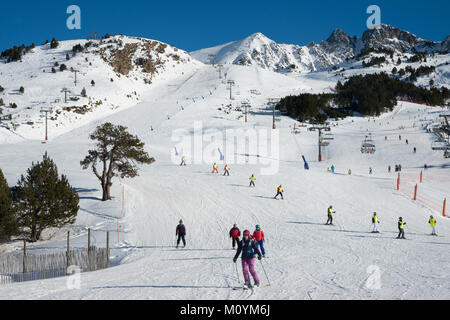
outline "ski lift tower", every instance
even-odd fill
[[[218,66],[219,78],[220,79],[222,79],[222,75],[223,65],[222,64],[218,64],[220,65],[216,65]]]
[[[42,107],[40,111],[41,113],[45,113],[45,141],[48,141],[48,114],[53,112],[53,108],[51,107]]]
[[[242,107],[243,107],[245,111],[244,112],[245,116],[245,120],[246,124],[248,121],[248,116],[247,118],[248,111],[247,113],[248,108],[250,108],[251,107],[249,103],[247,102],[242,102]]]
[[[231,80],[228,80],[227,83],[229,87],[228,89],[230,90],[230,100],[232,100],[232,87],[235,86],[235,81]]]
[[[309,131],[318,131],[318,160],[319,162],[323,161],[322,152],[322,140],[323,131],[329,132],[331,129],[328,122],[323,124],[319,124],[315,125],[312,127],[308,128]]]
[[[442,126],[441,129],[443,131],[449,136],[450,136],[450,126],[449,122],[450,114],[439,115],[440,118],[444,118],[445,123],[446,124]]]
[[[73,71],[71,72],[73,72],[75,77],[74,80],[74,84],[76,87],[77,83],[77,74],[79,71],[80,70],[73,69]]]
[[[65,103],[67,103],[67,94],[71,92],[70,90],[64,87],[61,91],[62,92],[65,94]]]
[[[276,129],[275,118],[275,108],[278,102],[279,104],[280,100],[279,98],[269,98],[268,100],[268,104],[269,106],[272,105],[273,119],[273,127],[274,131]]]

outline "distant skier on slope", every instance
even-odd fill
[[[373,171],[372,167],[369,167],[369,173],[370,175],[374,172]]]
[[[404,225],[406,225],[406,222],[403,221],[402,217],[399,217],[398,224],[399,233],[397,237],[397,239],[406,239],[404,233]]]
[[[235,257],[232,259],[235,264],[237,260],[242,251],[242,266],[244,278],[245,279],[244,288],[248,288],[251,287],[250,279],[249,274],[249,270],[254,280],[256,288],[260,286],[260,282],[257,274],[254,268],[254,258],[255,252],[258,256],[258,260],[262,260],[262,256],[254,240],[250,238],[250,231],[246,230],[243,233],[243,239],[239,242],[237,251]]]
[[[333,164],[331,167],[331,171],[334,175],[335,170],[335,166]]]
[[[212,173],[218,173],[218,167],[216,163],[213,164],[213,169]]]
[[[186,160],[184,155],[181,160],[182,160],[180,166],[186,166]]]
[[[240,239],[239,238],[241,234],[241,233],[238,227],[237,228],[237,224],[234,224],[232,229],[230,230],[229,235],[230,233],[230,238],[232,238],[232,246],[234,250],[235,248],[235,244],[239,244]]]
[[[229,170],[231,169],[227,166],[229,165],[225,165],[224,170],[224,172],[223,176],[227,175],[228,177],[230,175]]]
[[[333,206],[332,208],[331,204],[327,210],[327,214],[328,218],[326,224],[327,225],[333,225],[333,214],[337,212],[333,211]]]
[[[249,187],[253,186],[254,188],[255,186],[255,180],[256,180],[254,176],[254,174],[252,174],[252,176],[250,178],[250,183]]]
[[[373,228],[372,233],[379,233],[378,229],[378,225],[380,222],[377,216],[375,211],[373,214],[372,220]]]
[[[178,236],[177,243],[176,249],[178,247],[181,239],[183,242],[185,248],[186,246],[186,242],[185,238],[186,234],[186,229],[185,225],[184,225],[182,220],[180,220],[179,223],[176,228],[176,236]]]
[[[436,232],[435,225],[436,227],[436,219],[431,215],[429,220],[428,222],[430,225],[432,229],[432,231],[431,235],[437,235]]]
[[[265,257],[265,250],[264,245],[265,237],[264,233],[261,229],[260,225],[256,225],[255,229],[256,229],[253,234],[253,238],[256,242],[257,245],[260,249],[263,257]]]
[[[276,199],[277,199],[278,195],[279,197],[279,194],[284,201],[283,193],[283,189],[281,185],[277,188],[277,193],[275,197],[273,198]]]

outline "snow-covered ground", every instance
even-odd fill
[[[205,65],[193,68],[159,86],[141,93],[139,104],[95,120],[55,137],[46,144],[36,140],[16,138],[10,132],[2,133],[8,140],[0,146],[0,165],[10,185],[15,184],[20,175],[47,151],[80,194],[80,210],[75,226],[70,228],[76,236],[74,246],[86,245],[86,227],[93,227],[94,245],[103,245],[106,231],[112,231],[114,267],[81,275],[81,289],[68,289],[66,277],[0,286],[0,299],[357,299],[450,299],[449,245],[450,219],[441,216],[440,207],[445,197],[450,198],[449,160],[444,159],[441,151],[431,151],[432,135],[421,128],[422,124],[437,118],[441,109],[402,102],[393,112],[374,119],[350,118],[335,123],[331,130],[335,138],[324,151],[324,162],[317,162],[317,134],[302,127],[297,135],[291,133],[294,120],[278,115],[279,155],[236,151],[240,164],[227,157],[231,170],[231,177],[211,174],[212,162],[193,163],[188,155],[188,167],[179,167],[180,156],[174,156],[174,148],[180,141],[173,141],[173,133],[182,128],[189,137],[196,138],[195,123],[200,121],[205,133],[235,129],[247,129],[265,133],[271,138],[272,113],[265,103],[267,99],[302,92],[324,92],[337,81],[323,77],[288,77],[256,67],[226,65],[224,71],[239,87],[234,89],[233,109],[246,99],[252,106],[248,124],[244,122],[241,112],[224,113],[223,109],[230,103],[228,90],[213,66]],[[124,181],[125,209],[121,211],[121,186],[117,180],[113,187],[114,200],[106,203],[99,201],[101,194],[97,179],[89,170],[82,171],[79,163],[91,146],[87,136],[103,121],[126,125],[146,143],[146,150],[157,160],[153,165],[142,167],[138,178]],[[255,224],[260,224],[266,235],[267,258],[262,260],[272,285],[253,292],[230,289],[242,283],[242,273],[237,276],[232,259],[234,255],[228,233],[234,222],[243,229],[254,230]],[[180,218],[187,225],[187,245],[186,249],[175,249],[175,228]],[[64,231],[59,231],[51,239],[30,248],[64,248]],[[368,131],[373,134],[377,149],[374,155],[361,154],[360,145]],[[419,188],[419,199],[413,202],[410,193],[425,162],[429,167]],[[396,172],[387,173],[387,166],[401,164],[404,178],[400,192],[395,190]],[[406,221],[406,240],[395,240],[399,215]],[[275,174],[261,175],[269,157],[278,161],[279,167]],[[371,216],[375,210],[380,218],[380,234],[371,234]],[[331,204],[336,211],[334,226],[326,226],[326,209]],[[427,223],[430,213],[436,217],[438,237],[432,237]],[[276,187],[281,184],[285,190],[285,200],[274,200]],[[255,266],[264,286],[268,282],[258,261]],[[248,188],[250,174],[256,175],[256,188]],[[310,170],[304,170],[301,154],[310,162]],[[213,153],[213,161],[222,164],[218,153]],[[337,173],[331,174],[326,171],[334,163]],[[117,218],[120,226],[120,239],[116,238]],[[227,139],[228,146],[234,146],[234,139]],[[258,90],[262,95],[251,94],[250,90]],[[262,138],[257,145],[270,142]],[[373,168],[374,174],[368,175],[369,167]],[[19,245],[9,244],[7,250]],[[373,280],[379,274],[379,283]],[[352,175],[346,173],[351,167]]]

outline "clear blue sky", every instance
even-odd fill
[[[370,1],[363,0],[345,1],[311,0],[307,1],[295,0],[260,1],[246,0],[237,1],[173,0],[140,0],[113,1],[57,0],[53,1],[43,0],[25,1],[2,1],[0,9],[0,50],[22,44],[40,44],[54,37],[59,40],[77,39],[84,38],[94,30],[100,33],[121,33],[126,35],[146,37],[162,41],[188,51],[199,49],[241,39],[255,32],[261,32],[277,42],[304,45],[312,41],[319,42],[326,39],[335,28],[342,28],[347,34],[360,36],[366,29],[367,7],[374,4],[381,8],[381,22],[395,26],[431,40],[442,41],[450,32],[450,0],[408,1],[404,0]],[[81,30],[68,30],[66,26],[66,9],[71,3],[81,7],[82,21]]]

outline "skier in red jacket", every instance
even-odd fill
[[[257,247],[259,246],[263,257],[265,257],[265,251],[264,246],[263,244],[265,240],[265,236],[263,231],[261,229],[260,225],[256,225],[256,229],[253,234],[253,239],[255,240]]]
[[[235,249],[235,245],[239,243],[240,239],[239,238],[241,234],[240,230],[239,229],[235,223],[229,233],[230,234],[230,238],[232,238],[232,245],[233,249]]]

